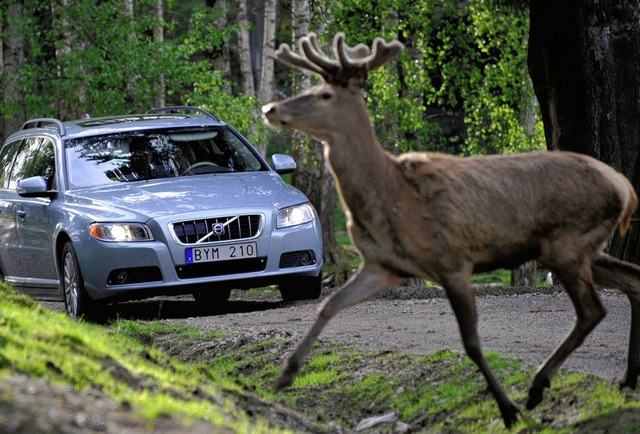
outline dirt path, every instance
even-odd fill
[[[443,348],[463,352],[455,319],[446,299],[440,297],[425,298],[418,289],[409,293],[393,294],[357,305],[343,312],[332,320],[320,336],[321,340],[332,341],[364,349],[402,351],[427,354]],[[573,322],[573,309],[564,291],[550,294],[523,294],[507,296],[478,296],[477,301],[480,318],[479,328],[484,351],[498,351],[503,356],[520,358],[536,366],[545,360],[571,329]],[[302,336],[312,321],[319,302],[301,302],[290,304],[265,301],[246,305],[244,310],[237,304],[232,314],[220,309],[210,315],[201,315],[184,318],[172,318],[169,305],[163,308],[163,321],[211,330],[248,332],[279,330]],[[629,310],[627,298],[610,291],[602,291],[601,296],[608,310],[608,315],[577,351],[565,362],[564,368],[592,373],[611,380],[622,378],[626,364],[629,322]]]

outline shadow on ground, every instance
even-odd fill
[[[173,318],[182,318],[208,316],[253,312],[279,308],[291,304],[283,301],[274,302],[264,301],[228,301],[212,303],[206,303],[185,299],[177,299],[156,299],[114,304],[105,306],[104,320],[108,321],[116,319],[145,320],[155,320]]]
[[[211,303],[199,302],[189,298],[165,297],[135,301],[109,304],[102,307],[99,314],[91,320],[98,323],[107,323],[117,319],[136,320],[149,320],[174,319],[223,315],[241,313],[247,313],[282,308],[290,305],[295,302],[257,300],[234,300]],[[46,307],[56,310],[64,310],[64,302],[40,301]]]

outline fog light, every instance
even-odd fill
[[[313,258],[309,251],[302,251],[300,255],[299,260],[299,264],[303,266],[308,265],[313,262]]]
[[[115,272],[114,278],[116,282],[117,283],[121,284],[126,283],[129,279],[128,273],[124,270],[121,270],[116,273]]]

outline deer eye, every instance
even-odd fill
[[[332,97],[332,93],[327,91],[321,94],[321,98],[325,100],[331,99]]]

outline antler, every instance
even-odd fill
[[[352,85],[363,87],[368,73],[394,58],[403,51],[404,45],[396,40],[387,43],[380,36],[373,41],[373,51],[369,55],[369,48],[363,44],[359,44],[353,47],[348,46],[345,42],[345,35],[341,33],[336,34],[334,38],[333,50],[335,59],[329,58],[320,47],[315,33],[310,33],[309,35],[301,38],[298,43],[301,54],[294,53],[287,44],[281,44],[275,55],[278,60],[296,69],[305,70],[320,76],[328,83],[345,86]]]

